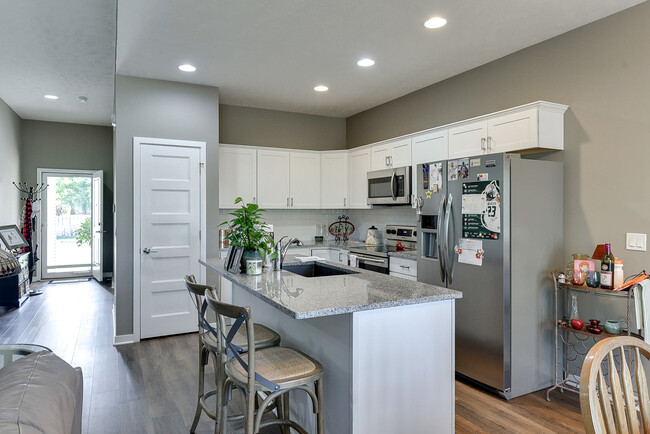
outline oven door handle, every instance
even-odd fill
[[[393,201],[396,201],[397,197],[396,188],[396,184],[395,179],[396,181],[396,174],[394,170],[391,177],[391,189],[392,197]]]
[[[357,255],[358,260],[360,261],[376,263],[384,264],[386,261],[382,259],[376,259],[363,256]]]

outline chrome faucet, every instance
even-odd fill
[[[294,237],[290,238],[288,242],[282,247],[281,243],[284,238],[287,238],[287,236],[283,236],[275,245],[275,250],[278,254],[276,260],[274,269],[279,271],[282,267],[283,262],[289,247],[293,244],[295,244],[298,246],[302,246],[303,244],[298,238]]]

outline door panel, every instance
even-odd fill
[[[141,149],[140,185],[141,191],[140,231],[141,291],[141,337],[145,338],[196,331],[196,315],[194,306],[184,284],[184,276],[190,274],[199,275],[200,240],[199,236],[201,212],[200,193],[200,149],[196,148],[142,144]]]
[[[290,192],[291,200],[290,205],[292,208],[309,209],[316,209],[320,208],[321,202],[321,191],[320,187],[321,179],[321,163],[320,154],[311,152],[290,152]]]
[[[91,217],[92,227],[92,276],[99,282],[103,282],[103,236],[104,232],[103,227],[103,171],[99,170],[93,174],[92,185],[92,213]]]
[[[504,361],[506,339],[505,318],[504,259],[503,212],[501,212],[501,233],[498,240],[486,239],[480,240],[485,251],[481,266],[458,263],[458,254],[454,252],[454,247],[460,244],[463,226],[461,210],[462,204],[462,182],[473,182],[479,173],[487,173],[489,182],[498,178],[503,193],[504,154],[496,154],[473,157],[481,160],[481,167],[470,167],[469,178],[449,181],[449,192],[452,196],[452,214],[455,225],[448,244],[455,266],[452,282],[449,287],[463,292],[463,297],[456,305],[456,370],[464,375],[501,390],[507,387],[505,373],[507,367]],[[495,167],[485,167],[486,160],[495,160]],[[501,210],[503,211],[504,194],[501,194]]]
[[[483,153],[482,145],[486,143],[481,141],[487,137],[487,121],[479,121],[449,129],[449,159],[460,158]]]
[[[269,209],[285,209],[289,207],[290,174],[290,153],[285,151],[266,151],[260,150],[258,153],[258,170],[257,185],[258,203],[262,208]]]
[[[241,197],[247,203],[256,203],[257,179],[257,151],[254,149],[243,149],[240,147],[220,146],[219,153],[219,207],[228,209],[237,206],[233,203],[237,197]]]
[[[348,207],[348,152],[341,152],[339,153],[323,153],[321,156],[321,207],[325,209],[332,208],[336,209]]]
[[[488,120],[488,151],[491,153],[498,153],[507,152],[529,148],[537,146],[538,130],[538,113],[537,109],[532,109],[493,118]]]
[[[367,202],[368,194],[368,184],[367,173],[371,167],[371,157],[369,147],[358,151],[351,151],[349,155],[349,208],[355,209],[370,208]]]

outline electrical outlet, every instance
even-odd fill
[[[642,251],[646,251],[646,234],[632,233],[626,233],[626,249],[629,250]]]

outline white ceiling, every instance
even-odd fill
[[[637,4],[644,0],[489,0],[353,0],[121,0],[118,9],[117,74],[219,86],[221,103],[340,117],[346,117],[385,102]],[[109,125],[112,108],[115,24],[114,0],[0,0],[0,95],[22,118]],[[440,30],[427,30],[421,24],[434,14],[446,17],[449,23]],[[361,56],[375,59],[375,66],[364,69],[355,64]],[[180,63],[193,63],[199,71],[185,74],[176,68]],[[329,92],[315,93],[312,88],[319,83],[329,86]],[[59,101],[43,100],[44,93],[59,94]],[[79,104],[77,96],[89,96],[88,104]]]
[[[113,97],[115,58],[115,30],[116,8],[114,0],[0,0],[0,97],[22,118],[54,121],[109,125],[113,106]],[[59,95],[60,99],[55,101],[43,99],[45,94]],[[85,104],[79,103],[78,96],[86,96],[89,101]]]

